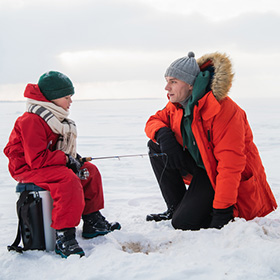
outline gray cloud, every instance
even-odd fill
[[[58,58],[61,53],[100,49],[110,49],[130,51],[153,52],[168,52],[172,51],[184,54],[190,49],[202,54],[213,50],[224,51],[232,50],[243,52],[254,53],[258,56],[263,53],[279,53],[280,45],[280,38],[276,35],[277,29],[280,24],[280,16],[272,13],[252,14],[245,14],[228,20],[215,22],[197,13],[188,16],[162,12],[139,2],[117,1],[82,1],[82,5],[61,5],[53,3],[48,6],[45,2],[43,5],[35,4],[26,7],[14,9],[0,9],[0,16],[1,35],[0,42],[0,83],[19,83],[37,79],[38,75],[50,69],[58,69],[67,70]],[[124,61],[118,65],[107,63],[95,65],[86,65],[79,69],[67,71],[74,74],[77,81],[84,82],[102,79],[149,79],[153,73],[163,72],[162,65],[158,60],[151,60],[143,61],[142,65],[137,61]],[[162,63],[171,62],[169,57]]]

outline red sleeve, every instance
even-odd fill
[[[64,152],[58,150],[52,151],[49,148],[52,143],[52,139],[58,138],[51,130],[44,120],[40,117],[33,114],[29,114],[29,117],[22,120],[19,124],[20,131],[22,144],[26,163],[28,164],[31,169],[35,169],[44,167],[48,166],[59,165],[66,165],[66,158]]]

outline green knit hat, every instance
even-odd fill
[[[44,74],[39,78],[38,85],[40,89],[40,90],[46,98],[46,99],[51,100],[57,99],[66,96],[75,94],[74,93],[74,88],[72,83],[70,79],[62,73],[54,71],[49,71]]]

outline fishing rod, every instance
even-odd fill
[[[110,156],[96,157],[84,157],[80,158],[81,163],[82,162],[86,162],[94,160],[111,159],[115,158],[120,160],[121,158],[130,157],[142,157],[146,156],[153,157],[165,156],[168,154],[164,153],[156,153],[152,154],[141,154],[123,155]]]

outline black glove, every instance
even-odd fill
[[[177,141],[172,130],[168,127],[164,127],[160,129],[159,130],[156,135],[156,139],[160,146],[161,152],[167,154],[168,158],[168,163],[171,169],[184,169],[185,166],[186,168],[187,161],[186,156],[184,152],[182,147]]]
[[[79,171],[82,165],[82,163],[76,158],[75,158],[68,154],[65,155],[68,157],[68,163],[67,161],[66,165],[70,170],[71,168],[76,175]]]
[[[233,206],[231,206],[225,209],[217,209],[213,208],[212,219],[212,220],[209,227],[211,228],[215,228],[220,229],[225,225],[231,220],[233,219]]]
[[[82,158],[77,152],[76,158],[81,164],[82,167],[84,163],[84,161],[82,159]]]

